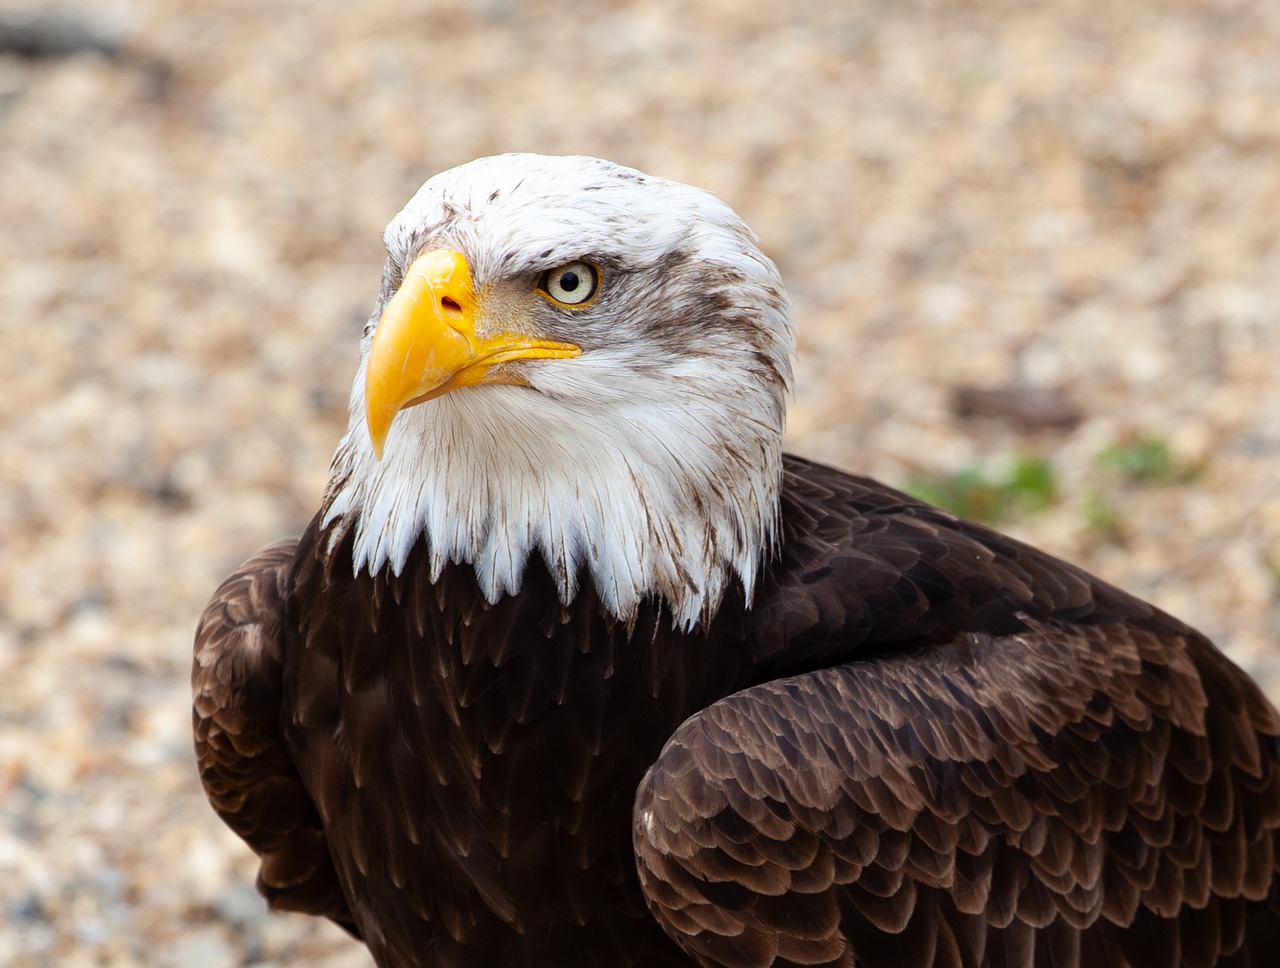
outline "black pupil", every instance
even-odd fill
[[[562,274],[559,280],[560,289],[568,293],[572,293],[578,288],[580,281],[578,274],[572,271],[569,271]]]

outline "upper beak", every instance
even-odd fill
[[[389,302],[376,327],[368,355],[365,388],[366,422],[376,457],[380,458],[393,418],[401,410],[461,387],[487,383],[528,384],[518,373],[498,365],[512,360],[566,358],[581,355],[575,344],[550,341],[514,331],[481,336],[475,330],[479,301],[466,258],[457,252],[436,249],[420,256],[409,266],[401,286]]]

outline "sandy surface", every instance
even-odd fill
[[[896,483],[978,467],[997,477],[1018,456],[1048,460],[1057,490],[1048,510],[1014,515],[1005,526],[1197,623],[1280,698],[1280,30],[1280,3],[1219,0],[795,3],[789,12],[721,0],[676,4],[454,3],[128,0],[61,8],[121,43],[126,53],[32,59],[0,54],[0,927],[0,965],[31,966],[367,965],[367,956],[335,929],[298,917],[268,918],[252,890],[252,859],[207,809],[191,766],[187,685],[191,627],[209,592],[232,566],[267,541],[299,529],[314,509],[340,428],[360,330],[380,277],[380,229],[428,174],[479,155],[513,149],[596,154],[716,190],[755,227],[791,285],[803,332],[792,449]],[[1055,429],[1009,415],[958,417],[951,390],[1016,384],[1064,394],[1081,419]],[[1148,437],[1167,443],[1173,468],[1144,482],[1098,459]]]

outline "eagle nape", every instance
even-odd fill
[[[199,773],[214,809],[261,858],[258,886],[273,908],[328,917],[364,940],[378,966],[845,968],[1156,968],[1275,965],[1280,943],[1280,718],[1256,685],[1196,630],[1068,563],[874,482],[782,452],[795,332],[784,284],[743,221],[709,193],[592,158],[505,155],[476,161],[431,178],[386,229],[388,267],[362,345],[349,419],[317,514],[303,533],[255,555],[218,588],[196,631],[193,716]]]

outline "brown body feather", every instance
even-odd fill
[[[607,615],[589,584],[565,607],[539,557],[530,560],[520,594],[487,604],[468,566],[451,565],[432,583],[418,547],[400,576],[352,576],[350,539],[330,544],[319,525],[256,556],[221,586],[197,631],[194,714],[200,774],[216,811],[263,858],[259,885],[274,907],[328,916],[365,939],[382,966],[952,966],[1257,966],[1274,964],[1280,941],[1280,719],[1251,681],[1193,629],[1056,559],[868,481],[788,457],[784,474],[781,551],[763,570],[751,610],[731,593],[705,631],[673,632],[669,611],[651,602],[628,627]]]

